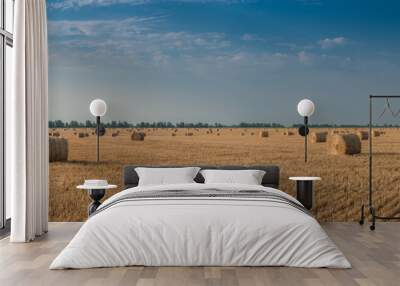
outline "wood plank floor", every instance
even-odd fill
[[[66,285],[70,286],[79,285],[130,285],[144,286],[163,285],[171,286],[188,285],[213,285],[242,286],[253,285],[257,286],[266,285],[395,285],[400,285],[400,223],[379,223],[375,232],[369,231],[368,226],[360,226],[356,223],[339,223],[323,224],[324,228],[351,262],[354,268],[348,270],[332,269],[311,269],[280,267],[132,267],[77,270],[48,270],[49,264],[73,236],[80,227],[82,223],[50,223],[50,229],[47,235],[32,243],[26,244],[10,244],[7,238],[0,241],[0,285],[5,286],[30,285],[48,285],[57,286]]]

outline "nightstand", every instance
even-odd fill
[[[77,186],[77,189],[85,189],[88,193],[89,196],[92,200],[91,204],[88,207],[88,216],[89,216],[97,210],[97,209],[101,204],[100,200],[104,197],[106,190],[112,189],[117,187],[117,185],[112,185],[108,184],[106,180],[85,180],[85,184]]]
[[[313,204],[313,182],[321,180],[321,178],[319,177],[291,177],[288,179],[295,181],[296,181],[297,189],[297,200],[303,204],[305,208],[309,210],[312,208]]]

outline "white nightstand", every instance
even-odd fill
[[[319,177],[289,177],[290,180],[296,181],[297,189],[297,200],[301,202],[304,206],[306,208],[309,210],[312,208],[313,204],[313,182],[321,180],[321,178]]]

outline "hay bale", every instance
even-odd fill
[[[60,133],[58,132],[49,132],[49,136],[54,137],[60,137]]]
[[[355,134],[338,134],[334,135],[329,138],[328,151],[330,154],[337,155],[345,155],[343,154],[350,155],[357,154],[361,153],[361,141],[359,137]]]
[[[253,136],[254,136],[254,132],[251,132],[250,135]]]
[[[373,131],[373,136],[376,137],[380,137],[381,134],[383,134],[379,131]]]
[[[133,132],[131,135],[131,140],[134,141],[144,141],[145,135],[145,133],[143,132]]]
[[[193,133],[192,132],[188,132],[184,135],[187,136],[193,136]]]
[[[312,132],[309,137],[311,143],[320,143],[325,142],[327,141],[327,137],[328,133],[326,132]]]
[[[243,132],[241,132],[241,136],[245,136],[245,133]]]
[[[49,138],[49,161],[52,162],[63,161],[67,161],[68,159],[68,141],[64,138]]]
[[[269,135],[268,131],[260,131],[259,135],[260,135],[261,138],[265,138],[269,137]]]
[[[83,138],[86,137],[85,134],[86,133],[80,132],[78,133],[77,134],[78,139],[79,138]]]
[[[339,134],[339,131],[337,130],[331,130],[330,132],[330,136],[331,135]]]
[[[176,133],[172,133],[171,136],[174,137],[176,136]]]
[[[362,140],[368,140],[369,136],[369,132],[365,131],[358,131],[357,134],[361,141]]]
[[[294,135],[294,132],[290,131],[286,131],[282,134],[286,136],[290,136]]]

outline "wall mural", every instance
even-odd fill
[[[312,211],[319,221],[358,221],[360,205],[367,200],[368,176],[368,95],[375,92],[385,94],[400,91],[400,39],[398,35],[400,19],[395,13],[400,7],[396,1],[342,1],[296,0],[275,1],[133,0],[88,1],[68,0],[48,0],[49,64],[50,216],[51,221],[81,221],[87,218],[88,195],[75,187],[87,179],[105,179],[119,187],[106,195],[121,191],[123,166],[128,164],[143,165],[239,165],[276,164],[281,167],[281,189],[295,196],[295,185],[290,176],[318,176],[323,179],[315,184],[315,199]],[[373,116],[378,126],[373,134],[375,204],[382,215],[394,215],[400,207],[397,171],[400,165],[400,139],[399,118],[395,116],[400,106],[400,101],[382,102],[376,104]],[[315,102],[315,111],[309,119],[308,162],[304,163],[304,137],[300,136],[297,129],[304,121],[297,111],[297,103],[305,97]],[[97,163],[96,142],[96,119],[88,108],[93,99],[103,99],[107,105],[107,111],[101,118],[100,157]]]

